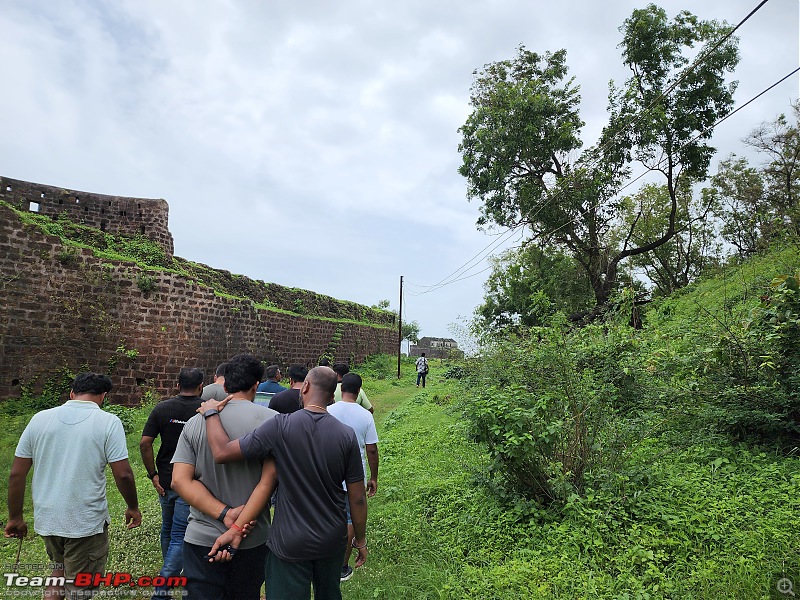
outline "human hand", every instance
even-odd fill
[[[27,534],[28,529],[27,524],[23,519],[9,519],[5,526],[4,533],[4,538],[24,538]]]
[[[125,514],[125,521],[127,525],[127,529],[131,529],[140,526],[142,518],[140,510],[137,508],[127,508]]]
[[[215,541],[208,555],[209,562],[226,562],[232,560],[243,538],[243,534],[234,528],[230,528],[229,530],[219,536]]]
[[[367,483],[366,490],[368,497],[373,497],[377,491],[378,485],[376,479],[369,479]]]
[[[214,409],[220,411],[222,411],[224,407],[229,401],[231,398],[231,394],[222,401],[218,401],[213,399],[206,400],[200,405],[196,411],[201,414],[205,414],[206,410]]]
[[[166,491],[164,489],[160,484],[159,474],[158,476],[157,474],[152,478],[152,482],[154,487],[160,496],[164,497],[166,495]]]
[[[358,568],[365,564],[367,557],[368,553],[366,545],[363,547],[357,549],[358,555],[355,565],[356,568]]]

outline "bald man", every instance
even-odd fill
[[[358,551],[357,567],[363,565],[367,557],[366,536],[367,513],[364,474],[358,442],[354,431],[327,412],[338,381],[336,373],[328,367],[320,366],[311,370],[302,385],[299,396],[304,408],[291,414],[278,415],[252,432],[231,442],[218,417],[226,402],[207,401],[197,410],[205,416],[208,443],[216,462],[223,463],[274,456],[280,486],[274,519],[267,543],[268,549],[265,572],[267,600],[285,598],[307,598],[313,584],[315,600],[341,599],[340,577],[347,542]],[[229,544],[236,549],[241,539],[241,529],[265,508],[271,489],[267,486],[258,486],[232,528],[218,539],[214,549]],[[345,496],[349,502],[355,536],[348,540]],[[218,557],[224,559],[229,555],[224,551]],[[346,491],[342,488],[341,481],[346,481]]]

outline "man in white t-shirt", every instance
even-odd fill
[[[428,372],[428,361],[426,357],[424,352],[422,352],[420,357],[416,361],[415,363],[417,375],[417,382],[416,387],[419,387],[421,380],[422,386],[424,389],[426,384],[426,379]]]
[[[379,463],[377,446],[378,438],[372,413],[358,404],[357,400],[362,383],[361,377],[354,373],[347,373],[342,378],[341,385],[341,401],[328,406],[328,412],[340,421],[353,429],[358,440],[362,463],[366,479],[366,462],[369,461],[370,473],[369,478],[366,482],[367,495],[372,498],[377,490],[378,464]],[[352,576],[353,570],[349,565],[351,549],[348,545],[345,555],[342,571],[341,580],[346,581]],[[348,507],[348,538],[353,539],[354,531]]]
[[[25,538],[28,527],[22,515],[27,474],[33,467],[32,492],[35,532],[42,536],[48,556],[55,567],[48,581],[45,597],[66,597],[70,600],[91,596],[91,589],[78,587],[72,582],[77,573],[104,573],[109,550],[108,525],[110,521],[106,493],[105,465],[109,464],[116,484],[127,505],[125,520],[129,529],[140,525],[141,521],[134,475],[129,463],[125,434],[120,418],[99,408],[113,385],[109,377],[101,374],[81,373],[72,383],[69,401],[58,407],[42,411],[34,415],[20,438],[11,469],[8,488],[9,519],[5,527],[5,537]]]

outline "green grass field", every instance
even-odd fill
[[[469,391],[439,376],[445,367],[432,360],[428,389],[416,389],[412,364],[404,362],[402,379],[398,381],[389,358],[360,369],[378,422],[380,461],[379,490],[369,501],[368,536],[370,559],[342,588],[345,598],[615,598],[714,598],[751,599],[779,597],[774,586],[784,572],[798,582],[800,554],[800,459],[726,444],[712,438],[675,451],[663,439],[650,439],[636,451],[646,479],[624,506],[601,496],[576,497],[560,510],[538,510],[500,498],[480,480],[487,460],[484,450],[467,440],[459,404]],[[144,525],[128,532],[122,524],[124,505],[109,474],[109,496],[112,518],[109,570],[153,576],[160,567],[158,502],[139,458],[138,441],[148,409],[134,411],[134,425],[128,436],[129,451],[138,483]],[[7,477],[16,441],[29,416],[8,414],[0,438],[3,482]],[[32,532],[21,546],[20,562],[26,565],[47,562],[42,541]],[[16,561],[17,540],[2,540],[2,561],[6,569]],[[31,576],[42,575],[41,569],[25,567],[18,571]],[[29,502],[25,510],[32,527]]]

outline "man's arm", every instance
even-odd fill
[[[365,562],[367,557],[366,534],[367,507],[364,482],[362,480],[351,483],[346,483],[352,523],[354,528],[355,538],[349,541],[358,552],[358,557],[355,566],[360,568]]]
[[[202,403],[197,412],[203,415],[205,420],[207,440],[216,464],[221,464],[240,461],[244,459],[239,443],[238,439],[231,441],[224,429],[218,413],[205,418],[206,411],[211,410],[221,411],[227,403],[228,397],[225,401],[220,402],[213,400],[209,400]]]
[[[195,478],[195,468],[192,464],[173,462],[172,488],[191,506],[216,520],[228,505],[216,498],[201,481]],[[242,510],[242,506],[237,507],[230,507],[225,516],[223,522],[228,527],[234,522]]]
[[[366,394],[363,390],[363,388],[359,388],[359,393],[357,399],[357,403],[367,410],[371,413],[374,413],[374,409]]]
[[[8,502],[9,518],[5,528],[4,537],[24,538],[27,533],[27,525],[24,519],[23,513],[24,499],[26,484],[26,478],[32,466],[33,462],[32,458],[23,458],[15,456],[12,465],[9,478],[8,493]]]
[[[365,444],[367,459],[370,471],[370,477],[366,486],[367,495],[370,497],[374,496],[377,490],[378,484],[377,485],[379,460],[377,444]]]
[[[143,435],[139,444],[142,460],[148,476],[151,480],[154,487],[160,496],[165,496],[166,492],[160,484],[160,480],[155,465],[153,449],[153,443],[155,438],[151,436],[147,436]],[[149,476],[154,473],[157,473],[152,477]]]
[[[208,556],[217,561],[224,561],[232,559],[232,555],[222,548],[227,545],[231,545],[234,549],[238,548],[244,535],[245,525],[253,523],[266,508],[277,483],[277,474],[274,459],[270,457],[264,461],[260,480],[247,501],[235,522],[235,527],[230,525],[229,530],[217,538]]]
[[[141,523],[141,514],[138,507],[138,498],[134,475],[127,458],[118,461],[109,463],[115,480],[116,486],[128,506],[125,515],[125,519],[128,529],[138,527]]]

